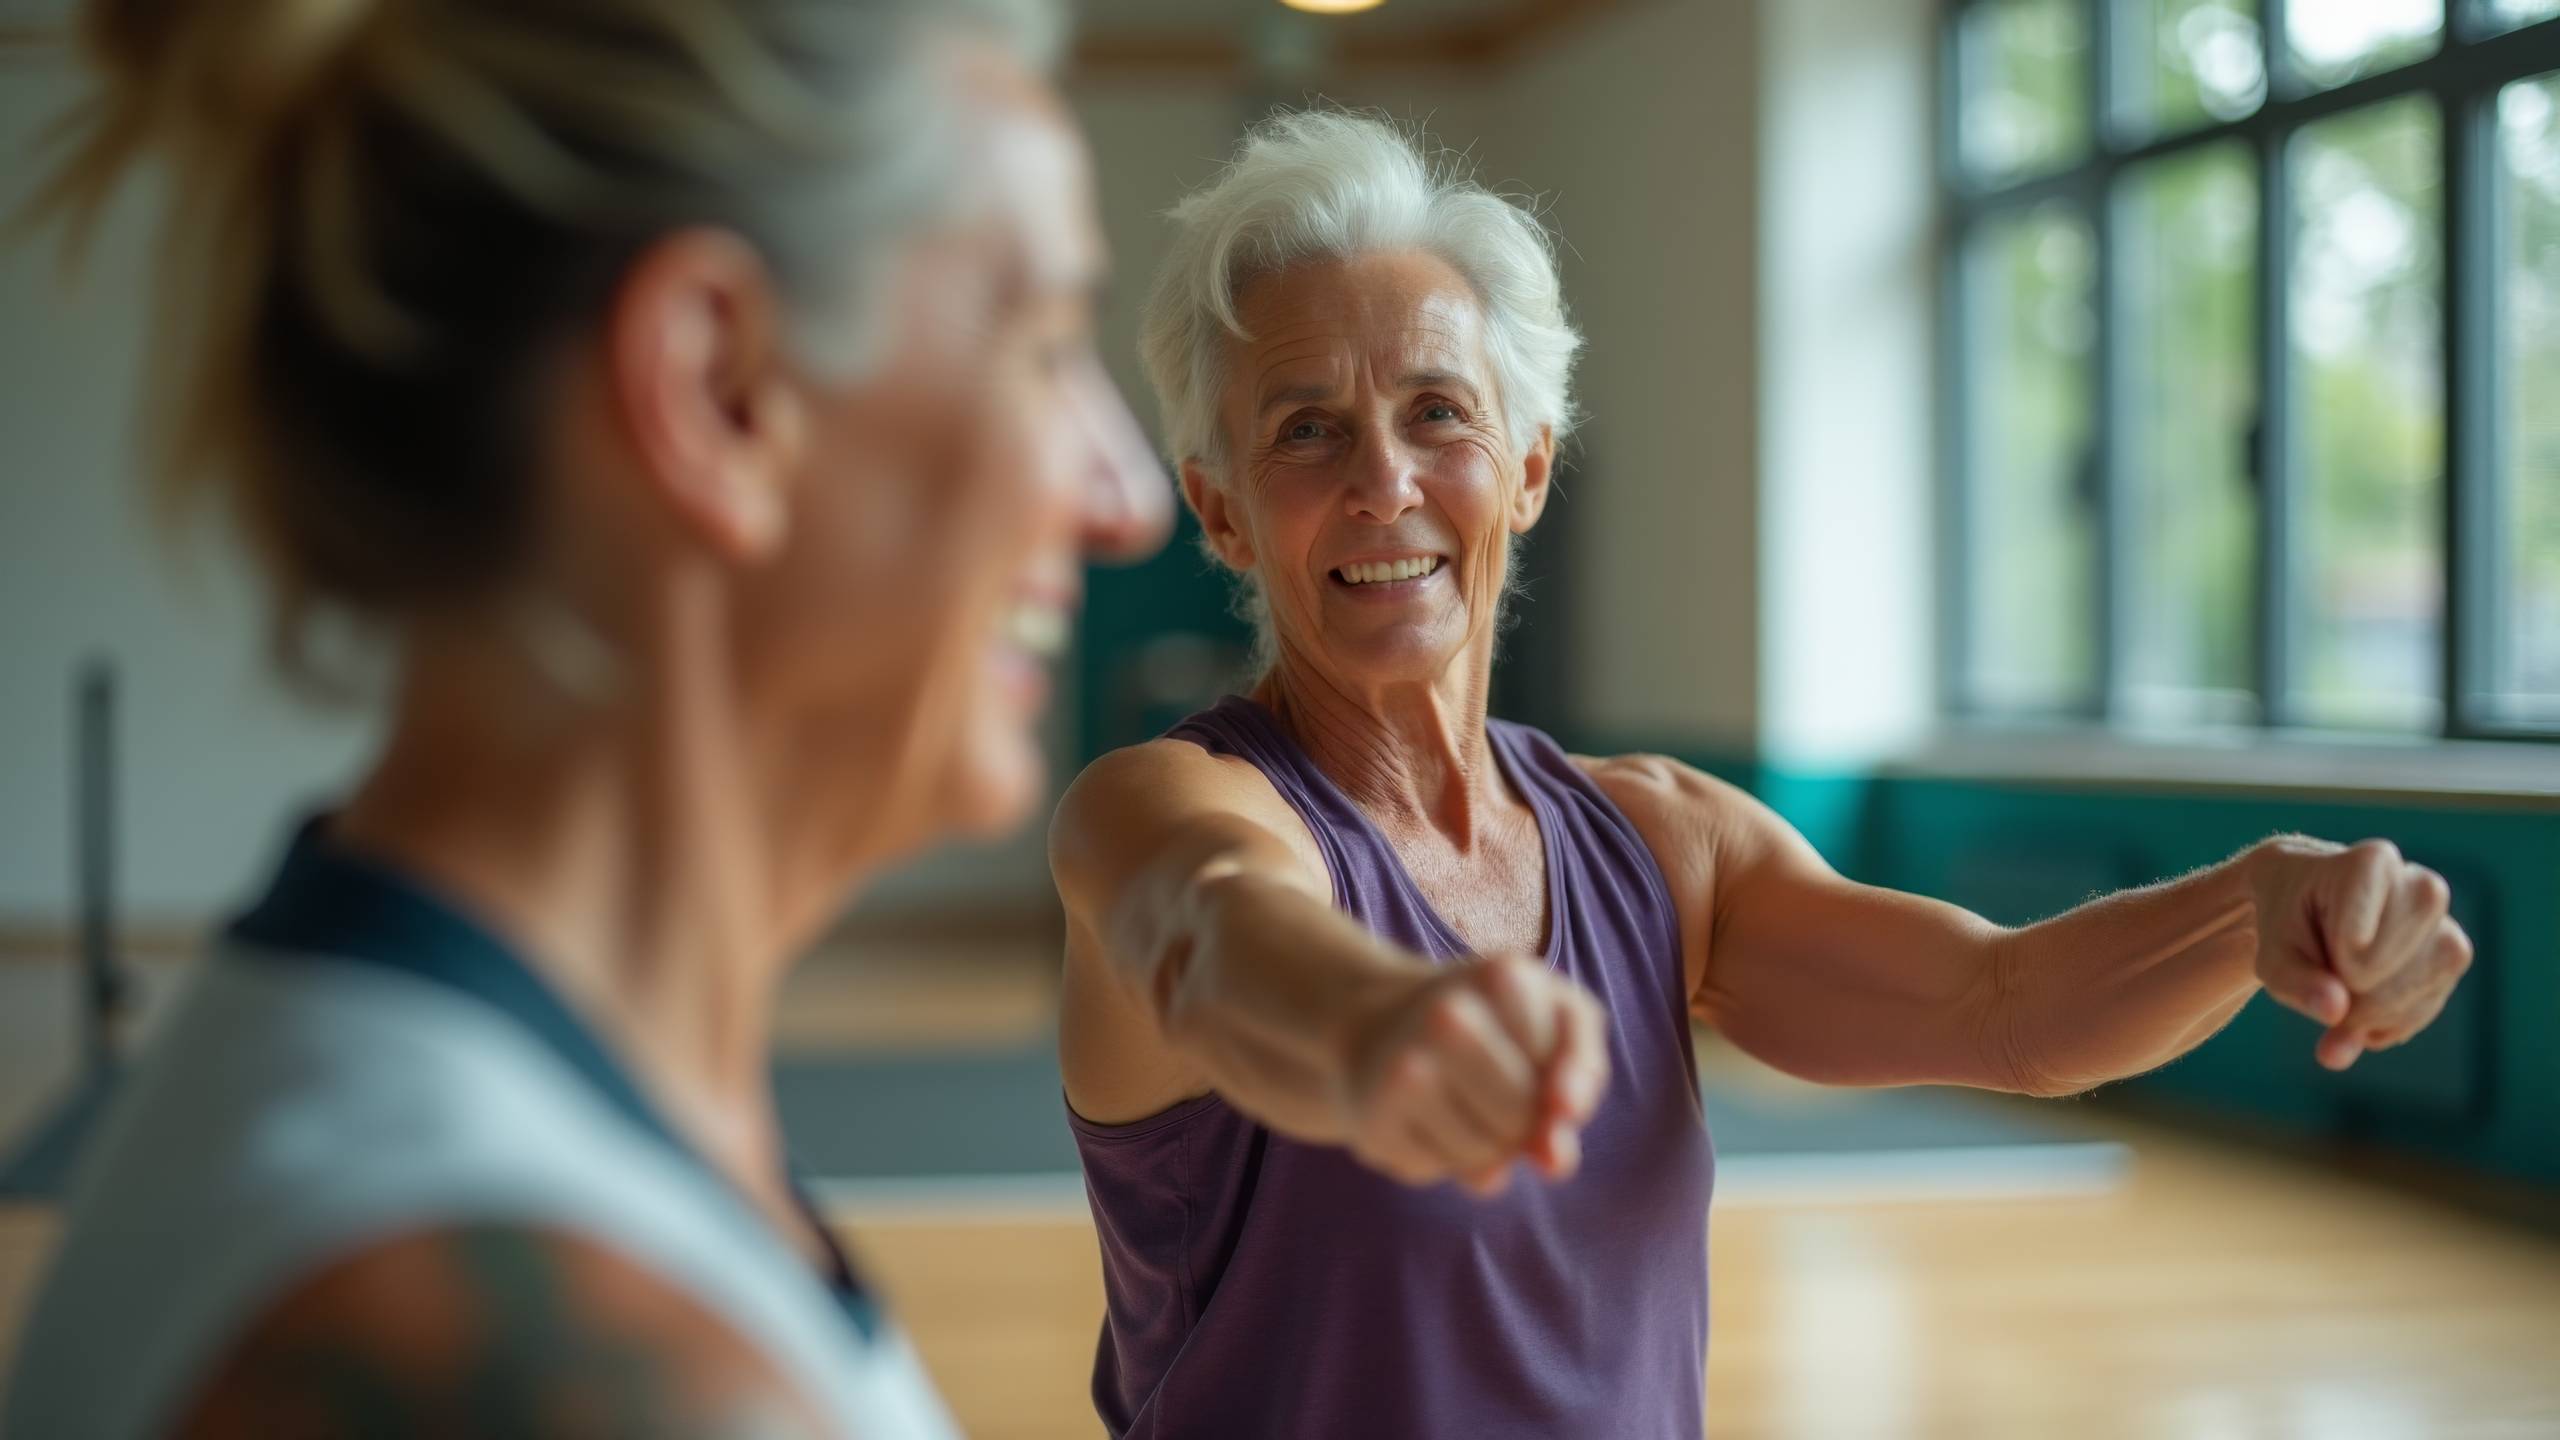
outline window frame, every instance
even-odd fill
[[[1967,173],[1963,152],[1963,24],[1972,10],[2001,0],[1940,0],[1935,148],[1943,218],[1938,279],[1939,685],[1942,711],[1962,721],[2045,720],[2115,726],[2122,723],[2131,537],[2124,470],[2125,350],[2119,241],[2124,176],[2147,163],[2237,141],[2255,155],[2259,205],[2254,354],[2259,407],[2249,464],[2256,508],[2253,730],[2301,727],[2292,705],[2294,522],[2299,496],[2289,290],[2297,225],[2287,167],[2294,137],[2311,124],[2406,96],[2428,95],[2437,107],[2442,141],[2443,617],[2439,696],[2439,738],[2560,742],[2560,727],[2494,721],[2488,664],[2500,591],[2496,520],[2503,482],[2499,413],[2504,360],[2495,301],[2502,259],[2497,102],[2506,85],[2560,71],[2560,16],[2490,34],[2487,0],[2447,0],[2438,45],[2417,59],[2324,89],[2307,84],[2291,62],[2285,19],[2292,0],[2258,0],[2267,98],[2249,115],[2145,136],[2130,133],[2121,115],[2121,29],[2131,8],[2117,0],[2071,0],[2089,29],[2084,89],[2091,150],[2084,159],[2052,171],[1986,184]],[[2057,199],[2084,217],[2094,237],[2096,342],[2089,369],[2095,539],[2096,694],[2071,710],[2041,713],[1979,707],[1971,696],[1973,483],[1969,388],[1974,357],[1967,275],[1971,241],[1986,223]]]

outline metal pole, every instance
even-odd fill
[[[92,1072],[102,1072],[115,1064],[129,988],[115,953],[114,933],[116,672],[110,660],[94,656],[82,664],[77,685],[75,740],[78,776],[74,822],[82,976],[82,1017],[87,1062]]]

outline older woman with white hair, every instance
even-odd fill
[[[2212,868],[2013,931],[1935,901],[1852,884],[1752,797],[1665,758],[1574,758],[1541,733],[1487,718],[1485,701],[1513,539],[1537,524],[1573,413],[1568,381],[1576,343],[1541,226],[1371,118],[1298,112],[1256,127],[1230,168],[1172,212],[1179,236],[1151,297],[1144,342],[1185,493],[1214,555],[1240,577],[1261,630],[1263,667],[1249,691],[1090,767],[1069,792],[1052,831],[1052,864],[1070,916],[1063,1040],[1066,1089],[1102,1242],[1108,1303],[1093,1391],[1116,1437],[1593,1437],[1694,1440],[1702,1428],[1711,1157],[1689,1049],[1692,1016],[1784,1071],[1836,1084],[1950,1083],[2053,1096],[2154,1067],[2200,1043],[2261,988],[2328,1027],[2316,1054],[2334,1068],[2427,1024],[2469,959],[2442,880],[2378,841],[2350,847],[2280,836]]]

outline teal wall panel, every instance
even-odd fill
[[[1151,558],[1137,565],[1089,568],[1079,637],[1077,734],[1081,754],[1088,760],[1109,750],[1148,739],[1224,692],[1234,682],[1250,649],[1250,629],[1234,615],[1232,582],[1200,550],[1197,522],[1183,506],[1172,541]]]

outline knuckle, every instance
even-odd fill
[[[2404,994],[2393,998],[2390,1002],[2372,1007],[2367,1014],[2359,1018],[2359,1030],[2366,1032],[2386,1032],[2399,1028],[2409,1020],[2420,1001],[2416,997]]]
[[[2440,911],[2450,902],[2450,887],[2440,873],[2421,865],[2411,871],[2411,885],[2414,898],[2430,910]]]
[[[1400,1095],[1415,1095],[1427,1087],[1435,1070],[1428,1056],[1419,1050],[1408,1050],[1393,1060],[1388,1073],[1388,1085],[1393,1093]]]
[[[2387,866],[2397,864],[2401,859],[2401,853],[2395,843],[2387,839],[2373,838],[2359,842],[2351,847],[2349,853],[2366,866]]]
[[[1447,1040],[1464,1036],[1470,1029],[1472,1020],[1470,998],[1461,991],[1447,990],[1435,995],[1426,1008],[1423,1020],[1428,1030],[1436,1039]]]

